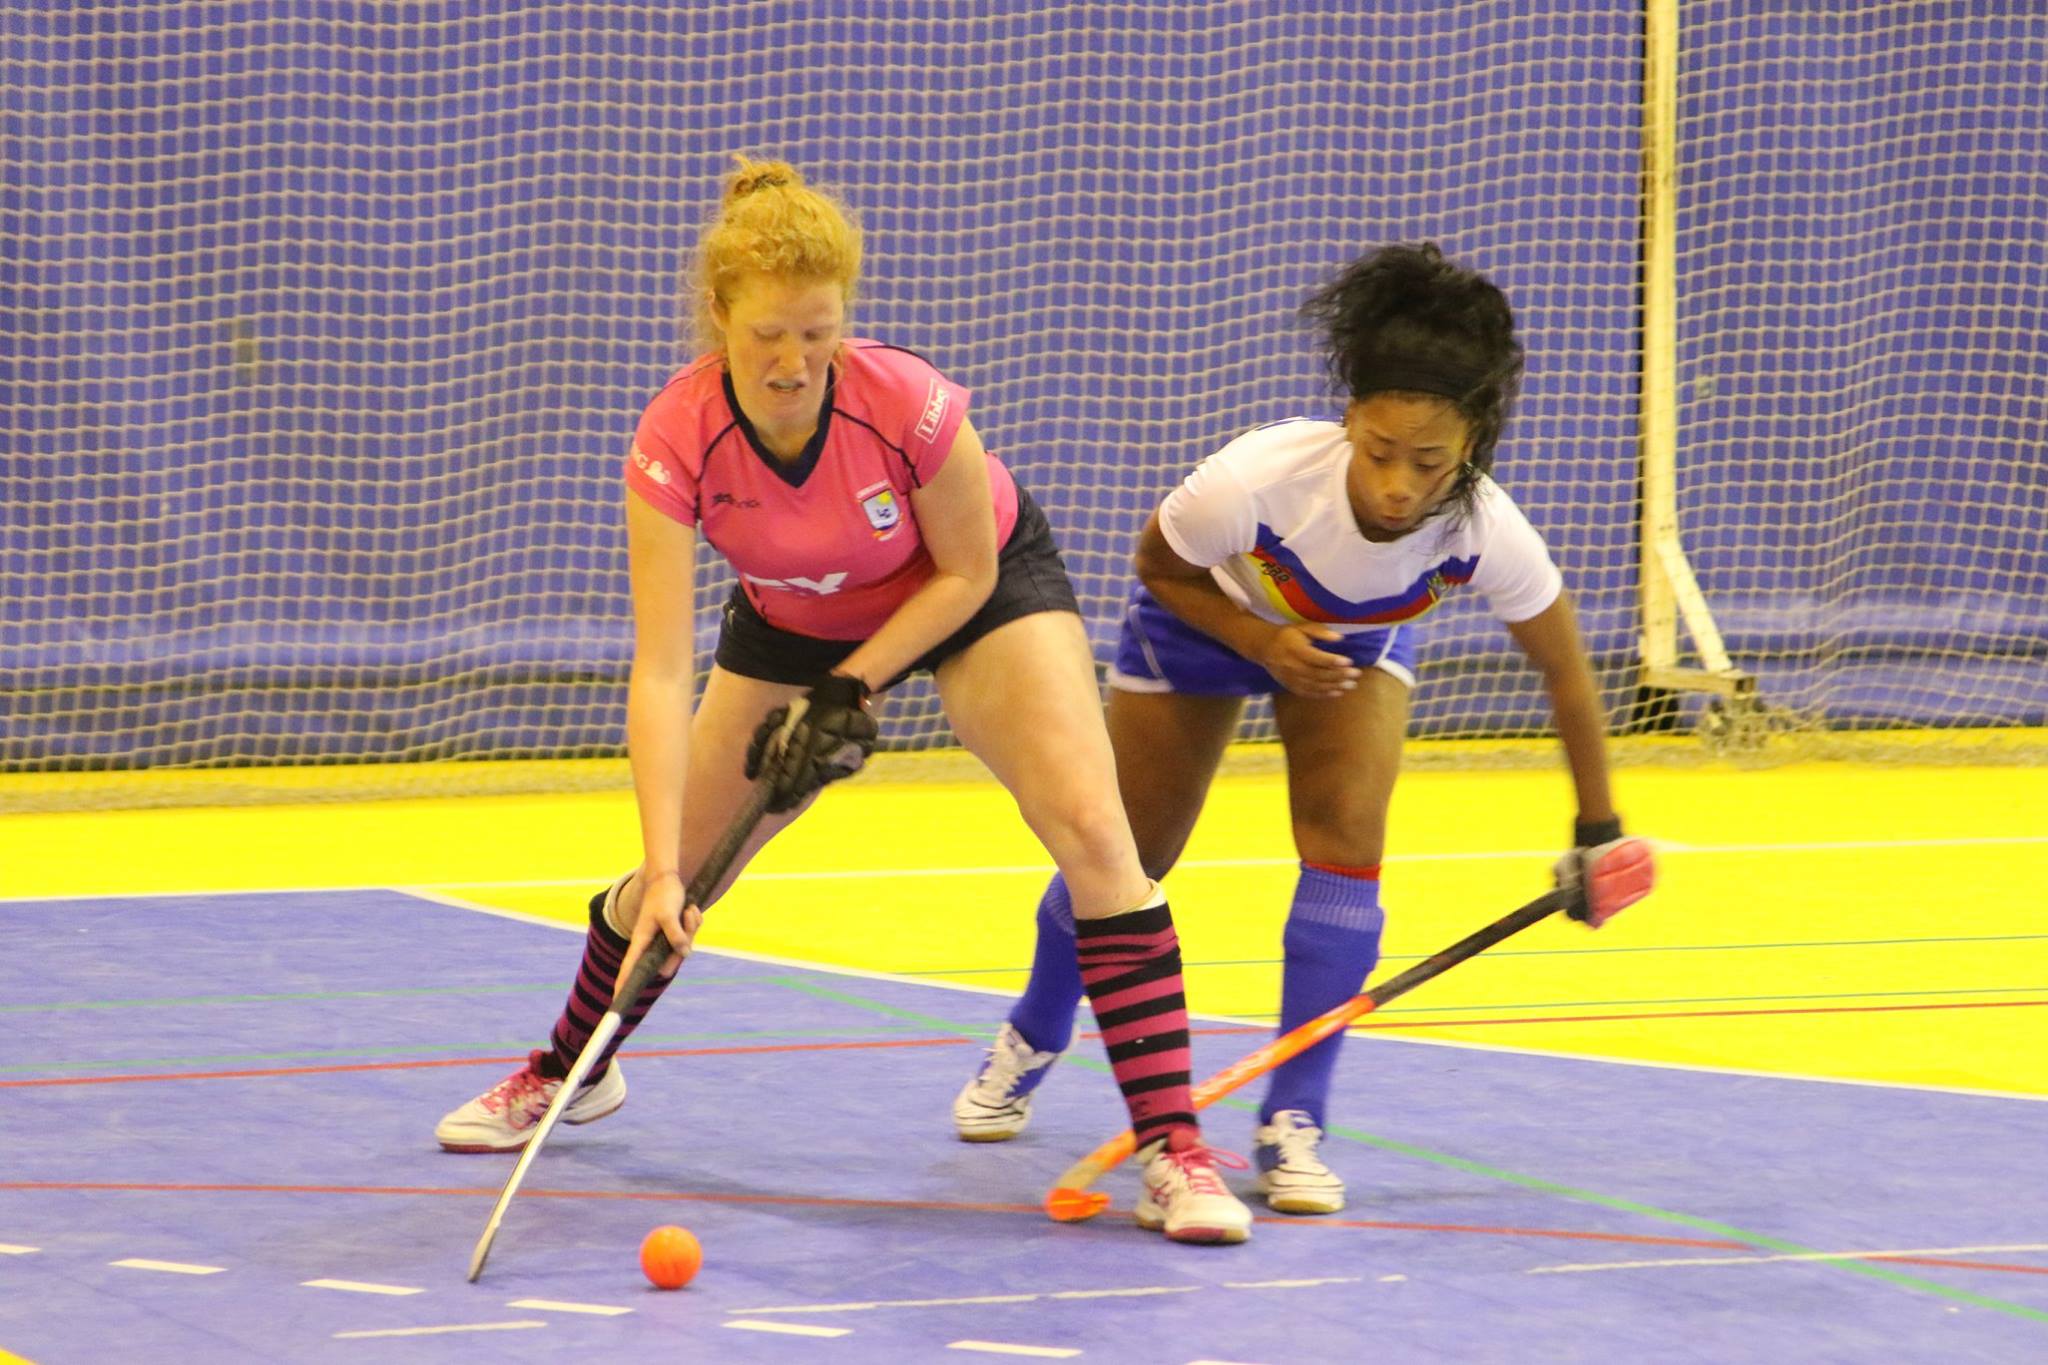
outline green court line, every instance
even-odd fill
[[[1657,945],[1604,947],[1596,946],[1549,949],[1489,949],[1487,957],[1565,956],[1578,957],[1601,955],[1712,952],[1872,946],[1915,946],[2048,940],[2048,933],[2000,935],[1920,937],[1871,940],[1802,941],[1770,943]],[[937,969],[924,969],[895,973],[904,976],[959,976],[1021,972],[1030,970],[1028,964],[1016,966]],[[1185,969],[1245,966],[1278,966],[1283,959],[1260,958],[1183,961]],[[1386,963],[1423,961],[1428,955],[1385,954],[1380,961]]]
[[[1717,1237],[1745,1242],[1775,1252],[1815,1258],[1805,1263],[1836,1267],[1879,1281],[2048,1325],[2048,1312],[1891,1270],[1881,1264],[1846,1256],[1829,1256],[1811,1247],[1704,1218],[1498,1168],[1333,1124],[1327,1132],[1373,1147],[1575,1201],[1710,1233]],[[1221,1103],[1256,1113],[1257,1104],[1228,1098]]]
[[[845,1004],[933,1032],[993,1041],[1000,1025],[969,1027],[913,1010],[897,1008],[878,1001],[835,990],[801,978],[784,977],[778,983],[807,996]]]
[[[567,985],[558,981],[544,984],[458,987],[447,986],[349,991],[330,991],[230,994],[112,1000],[89,1000],[0,1005],[0,1014],[14,1013],[198,1006],[228,1004],[475,995],[542,992],[563,993]],[[721,977],[694,981],[694,985],[781,984],[781,977]]]
[[[0,1005],[0,1014],[141,1008],[165,1008],[230,1004],[481,994],[519,993],[545,990],[560,991],[564,988],[557,983],[549,985],[519,985],[338,991],[232,994],[104,1000],[86,1000]]]
[[[1863,991],[1828,993],[1752,995],[1716,997],[1679,997],[1609,1000],[1571,1000],[1497,1004],[1417,1005],[1392,1005],[1376,1010],[1375,1014],[1465,1012],[1694,1004],[1732,1004],[1780,1001],[1865,999],[1905,997],[2031,994],[2048,992],[2048,985],[2002,988],[1954,988],[1896,991]],[[1249,1018],[1277,1019],[1277,1012],[1232,1011]]]
[[[1815,1258],[1805,1264],[1836,1267],[1898,1287],[1929,1294],[2027,1320],[2048,1323],[2048,1312],[1894,1271],[1876,1263],[1828,1255],[1810,1247],[1708,1219],[1515,1172],[1346,1127],[1330,1125],[1328,1133],[1400,1155],[1574,1201],[1705,1232],[1773,1252]],[[806,995],[831,1000],[938,1031],[992,1039],[996,1028],[969,1028],[950,1021],[797,980],[783,983]],[[1063,1059],[1068,1065],[1103,1072],[1111,1070],[1105,1063],[1072,1056]],[[1259,1106],[1251,1101],[1227,1097],[1216,1102],[1224,1107],[1256,1113]]]
[[[23,1072],[216,1066],[291,1061],[309,1061],[448,1053],[523,1055],[533,1049],[532,1038],[515,1042],[489,1043],[430,1044],[166,1058],[159,1057],[23,1063],[0,1066],[0,1075]],[[847,1029],[826,1030],[774,1030],[651,1036],[635,1033],[630,1041],[636,1046],[659,1046],[703,1043],[741,1043],[782,1039],[846,1039]]]

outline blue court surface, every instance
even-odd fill
[[[966,1146],[952,1136],[947,1109],[1004,1006],[991,996],[702,953],[627,1049],[628,1105],[601,1124],[559,1129],[536,1163],[479,1284],[464,1281],[468,1257],[512,1159],[442,1154],[430,1135],[439,1114],[500,1078],[546,1033],[579,950],[572,933],[385,891],[0,904],[0,1008],[11,1044],[0,1070],[0,1347],[36,1362],[557,1362],[569,1358],[845,1362],[1037,1358],[1166,1365],[1362,1361],[2048,1361],[2048,1104],[1988,1096],[1739,1076],[1353,1037],[1342,1062],[1330,1158],[1352,1184],[1352,1207],[1333,1219],[1262,1217],[1242,1248],[1178,1248],[1128,1222],[1134,1173],[1110,1176],[1118,1207],[1087,1225],[1053,1225],[1036,1205],[1066,1164],[1123,1126],[1121,1107],[1091,1038],[1047,1082],[1030,1133],[1005,1146]],[[707,1263],[685,1291],[652,1290],[636,1266],[641,1237],[671,1221],[697,1232]],[[1197,1073],[1216,1071],[1257,1041],[1220,1028],[1197,1037]],[[1211,1140],[1243,1151],[1252,1094],[1209,1111]]]

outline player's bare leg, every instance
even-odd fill
[[[1238,726],[1245,702],[1241,697],[1184,695],[1171,692],[1140,692],[1112,688],[1104,716],[1117,768],[1120,795],[1143,868],[1152,879],[1163,879],[1178,860],[1200,814],[1223,755]]]
[[[1052,855],[1070,890],[1076,919],[1078,968],[1094,1009],[1147,1166],[1138,1220],[1176,1240],[1237,1242],[1249,1235],[1249,1213],[1221,1183],[1212,1153],[1202,1144],[1189,1093],[1189,1047],[1177,936],[1162,892],[1142,869],[1118,795],[1114,759],[1103,723],[1093,667],[1081,621],[1069,612],[1048,612],[1008,622],[948,661],[938,672],[940,694],[956,733],[1010,791],[1024,818]]]
[[[1241,699],[1111,690],[1106,716],[1124,809],[1130,821],[1142,869],[1155,881],[1163,878],[1183,849],[1242,708]],[[1085,993],[1078,965],[1072,902],[1065,878],[1055,873],[1038,904],[1033,966],[1025,987],[978,1071],[954,1099],[955,1130],[964,1141],[1001,1142],[1021,1134],[1028,1125],[1033,1095],[1071,1040],[1076,1011]]]
[[[517,1151],[525,1145],[564,1077],[610,1005],[617,981],[629,970],[629,939],[639,912],[639,869],[635,869],[592,898],[584,954],[547,1048],[533,1053],[524,1067],[442,1118],[435,1135],[446,1150],[457,1152]],[[689,819],[681,833],[681,873],[687,881],[745,801],[751,786],[744,776],[742,760],[748,740],[763,714],[801,694],[804,689],[742,677],[714,667],[692,722],[687,790]],[[571,1124],[589,1123],[615,1112],[625,1101],[623,1070],[610,1059],[659,999],[669,978],[659,976],[634,1004],[562,1120]],[[715,899],[766,841],[802,812],[765,817],[706,904]]]

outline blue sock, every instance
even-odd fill
[[[1304,862],[1285,928],[1283,990],[1279,1032],[1283,1034],[1357,995],[1378,959],[1383,914],[1378,903],[1378,867],[1346,868],[1340,872]],[[1343,1036],[1340,1032],[1275,1069],[1259,1117],[1264,1124],[1281,1110],[1304,1109],[1322,1127],[1334,1067]]]
[[[1008,1019],[1035,1051],[1064,1051],[1071,1042],[1077,1009],[1084,994],[1077,952],[1071,901],[1064,879],[1055,873],[1046,890],[1037,911],[1038,934],[1032,970],[1024,992]]]

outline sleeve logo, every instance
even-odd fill
[[[661,461],[652,459],[643,453],[635,441],[630,450],[631,457],[636,465],[656,484],[666,486],[672,482],[672,476]]]
[[[938,432],[949,401],[947,392],[939,380],[935,378],[930,381],[927,398],[918,424],[915,430],[918,438],[928,441],[932,440]]]

